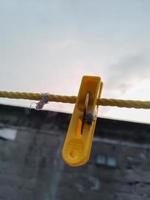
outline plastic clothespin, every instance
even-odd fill
[[[90,76],[84,76],[81,83],[76,104],[72,115],[68,130],[62,151],[62,156],[64,161],[69,165],[75,167],[80,166],[86,163],[89,159],[90,154],[91,150],[92,142],[95,129],[97,116],[98,108],[97,104],[97,100],[100,96],[102,89],[102,83],[100,77]]]

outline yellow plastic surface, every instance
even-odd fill
[[[93,136],[94,134],[97,116],[97,113],[95,113],[97,106],[96,104],[97,100],[100,96],[102,88],[102,83],[100,77],[90,76],[83,76],[78,96],[69,126],[62,152],[62,156],[64,161],[69,165],[75,167],[80,166],[86,163],[89,159],[90,154],[91,150]],[[83,119],[83,112],[84,114],[86,96],[89,92],[90,96],[88,106],[88,112],[93,113],[94,113],[94,119],[91,125],[87,123],[84,124],[82,133],[81,134],[81,130]]]

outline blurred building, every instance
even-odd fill
[[[60,153],[69,122],[70,118],[70,114],[44,111],[37,111],[24,108],[0,105],[0,200],[92,200],[150,200],[150,125],[127,122],[107,119],[98,119],[96,129],[90,160],[87,165],[77,168],[72,168],[68,166],[62,161]]]

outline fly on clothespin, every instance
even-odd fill
[[[101,93],[102,89],[102,83],[100,77],[90,76],[83,76],[78,96],[73,113],[71,119],[66,137],[63,148],[62,153],[63,160],[69,165],[75,167],[80,166],[86,163],[89,159],[90,154],[91,150],[93,137],[95,129],[97,116],[98,108],[97,103],[97,99],[100,98]]]

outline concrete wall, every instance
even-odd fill
[[[150,125],[133,123],[104,119],[98,119],[96,131],[90,160],[88,164],[82,167],[76,168],[72,168],[65,165],[61,158],[60,153],[71,115],[60,113],[41,111],[37,111],[21,108],[0,105],[0,135],[2,132],[9,136],[6,140],[1,134],[0,145],[0,200],[82,200],[89,200],[93,199],[98,200],[134,200],[150,200]],[[16,138],[9,138],[12,131],[12,136],[16,131]]]

